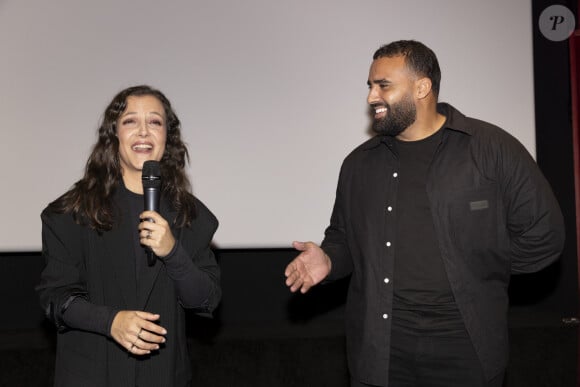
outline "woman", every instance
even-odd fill
[[[96,143],[87,163],[84,176],[66,193],[48,206],[42,213],[43,254],[47,262],[37,290],[48,318],[56,325],[58,332],[55,378],[55,386],[189,386],[191,378],[190,364],[187,352],[184,309],[193,309],[197,314],[210,315],[220,299],[219,269],[209,245],[218,223],[213,214],[198,200],[192,196],[184,169],[188,154],[180,134],[180,122],[166,97],[159,91],[146,86],[136,86],[121,91],[106,108]],[[158,160],[161,171],[161,202],[159,212],[143,210],[142,166],[148,160]],[[147,264],[147,250],[152,251],[156,260],[152,266]]]

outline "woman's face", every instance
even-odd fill
[[[165,111],[161,102],[155,96],[131,96],[127,98],[127,107],[117,121],[117,134],[119,142],[119,157],[124,181],[127,186],[135,184],[141,185],[141,172],[144,162],[150,160],[160,161],[165,150],[167,129]]]

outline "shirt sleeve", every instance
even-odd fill
[[[348,244],[346,232],[345,209],[345,198],[346,194],[345,189],[345,182],[347,179],[346,166],[342,166],[336,193],[336,197],[331,218],[330,223],[325,232],[325,236],[323,241],[321,247],[331,260],[332,265],[331,272],[325,281],[331,281],[346,277],[352,273],[353,267],[352,260]]]
[[[511,268],[512,273],[528,273],[540,270],[558,259],[563,249],[565,238],[564,222],[562,212],[549,184],[535,162],[519,142],[515,141],[504,141],[501,164],[504,184],[504,197],[507,204],[507,226],[510,234]]]

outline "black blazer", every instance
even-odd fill
[[[123,207],[119,206],[118,222],[111,231],[100,233],[75,223],[70,214],[54,214],[45,209],[41,215],[42,223],[43,254],[47,262],[37,289],[41,303],[50,319],[59,327],[57,342],[55,377],[55,386],[95,387],[112,386],[188,386],[191,379],[191,367],[187,352],[184,308],[179,304],[174,284],[165,271],[164,264],[158,260],[153,267],[143,265],[137,282],[132,236],[136,231],[129,228]],[[75,294],[83,294],[94,305],[104,305],[119,310],[140,310],[161,314],[160,324],[167,329],[166,342],[159,350],[146,357],[136,357],[131,355],[111,338],[97,333],[66,329],[62,324],[61,313]],[[217,219],[201,202],[196,200],[196,216],[190,227],[171,229],[181,248],[181,253],[186,253],[200,270],[209,276],[212,286],[208,298],[195,312],[209,314],[216,307],[221,295],[219,284],[219,268],[209,245],[218,224]],[[166,202],[162,202],[160,214],[170,222],[177,215]]]

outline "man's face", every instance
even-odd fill
[[[367,100],[371,108],[374,112],[374,121],[372,127],[374,131],[380,134],[392,136],[397,136],[416,121],[416,109],[415,102],[413,97],[414,77],[405,65],[405,59],[402,55],[393,57],[384,57],[373,61],[370,69],[368,82],[369,92]]]

